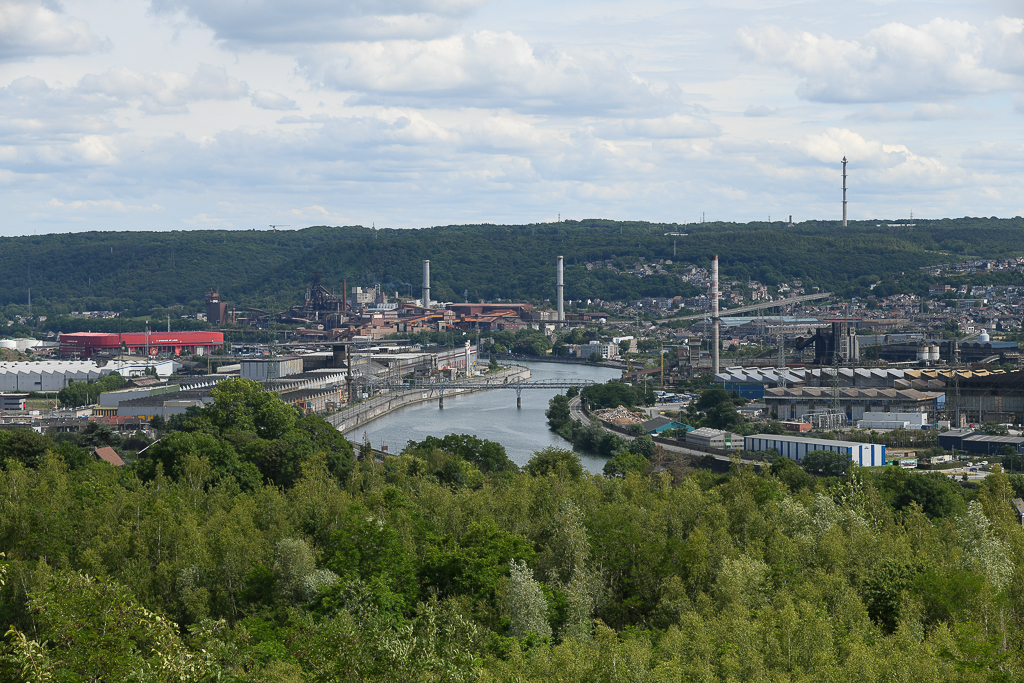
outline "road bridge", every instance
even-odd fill
[[[723,310],[720,310],[719,317],[729,316],[770,308],[780,307],[802,302],[826,298],[833,296],[831,292],[826,293],[805,295],[770,301],[765,301],[741,307]],[[680,321],[705,319],[710,317],[710,313],[703,313],[695,315],[674,317],[670,318],[657,320],[656,323],[667,323],[673,321]]]
[[[521,395],[523,390],[566,390],[572,387],[579,389],[600,383],[589,380],[572,381],[560,380],[542,380],[530,381],[519,377],[512,379],[506,378],[500,381],[496,379],[467,379],[447,381],[413,381],[397,382],[387,381],[370,383],[374,390],[393,391],[413,390],[429,392],[439,398],[439,404],[442,408],[444,395],[469,390],[512,389],[517,393],[517,407],[521,407]]]

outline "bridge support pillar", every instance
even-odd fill
[[[521,408],[521,395],[517,395],[517,408]]]
[[[443,395],[439,397],[439,408],[443,408],[444,406],[444,400]]]

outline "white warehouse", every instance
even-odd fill
[[[98,379],[108,374],[113,369],[109,367],[101,368],[93,361],[67,361],[50,360],[33,362],[0,362],[0,391],[16,392],[33,391],[43,392],[60,390],[73,380],[82,382]]]
[[[780,435],[758,434],[744,437],[744,450],[763,452],[774,449],[782,456],[799,461],[809,452],[821,450],[848,454],[858,466],[886,466],[886,453],[884,445]]]

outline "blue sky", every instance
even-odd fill
[[[700,220],[832,219],[840,217],[840,158],[850,158],[850,218],[1024,215],[1024,2],[774,2],[747,0],[678,2],[423,0],[0,0],[0,198],[5,209],[0,235],[24,235],[89,230],[301,227],[322,224],[410,227],[476,222],[528,222],[591,217],[682,222]]]

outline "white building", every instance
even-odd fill
[[[886,451],[884,445],[810,438],[782,435],[759,434],[744,437],[744,450],[762,452],[775,449],[781,456],[798,461],[802,460],[806,454],[812,451],[822,450],[847,454],[858,466],[881,466],[886,464]]]
[[[928,424],[927,413],[899,413],[877,412],[864,412],[864,418],[857,423],[858,428],[867,429],[922,429]]]
[[[45,361],[15,362],[0,362],[0,391],[11,392],[37,391],[42,392],[62,390],[69,383],[75,381],[85,382],[98,379],[110,373],[114,368],[108,365],[102,368],[92,361],[74,361],[49,360]]]

